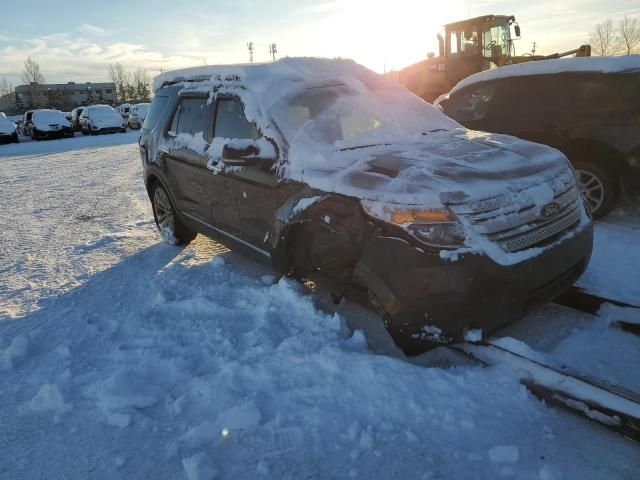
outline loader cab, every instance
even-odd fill
[[[520,29],[513,16],[506,16],[488,15],[445,25],[444,45],[440,45],[446,59],[446,79],[453,84],[473,74],[510,63],[512,47],[511,26],[513,25],[516,38],[520,36]]]

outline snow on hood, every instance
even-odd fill
[[[451,93],[476,83],[510,77],[521,76],[556,74],[570,72],[614,73],[640,71],[640,55],[626,55],[628,56],[605,57],[582,57],[559,59],[541,60],[506,66],[477,73],[462,80],[452,89]]]
[[[49,130],[53,128],[71,127],[70,123],[62,112],[57,110],[36,110],[32,116],[32,122],[35,127],[40,130]]]
[[[123,122],[122,116],[114,108],[107,106],[96,107],[88,108],[86,113],[92,125],[100,128],[107,127],[118,127],[122,126]]]
[[[4,116],[0,115],[0,134],[12,134],[15,130],[15,124]]]

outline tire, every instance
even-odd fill
[[[167,193],[161,184],[157,183],[153,186],[152,205],[155,221],[160,234],[165,242],[174,245],[187,245],[196,237],[197,233],[188,228],[178,217]]]
[[[591,162],[576,162],[573,164],[575,169],[579,188],[586,205],[595,219],[602,218],[613,210],[618,203],[619,195],[618,180],[609,170]]]

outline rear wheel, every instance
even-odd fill
[[[601,218],[610,212],[617,204],[619,193],[615,176],[611,174],[608,170],[593,163],[583,162],[576,162],[574,165],[576,171],[579,189],[587,206],[591,212],[594,218]]]
[[[173,245],[187,245],[195,238],[196,234],[180,221],[180,219],[176,216],[175,211],[168,195],[164,189],[160,184],[155,184],[153,191],[153,199],[152,203],[154,216],[156,223],[161,235],[166,242]]]

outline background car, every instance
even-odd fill
[[[42,109],[33,111],[31,122],[31,137],[35,140],[74,137],[74,132],[71,123],[61,111],[57,110]]]
[[[145,119],[149,109],[149,103],[140,103],[130,107],[128,121],[128,126],[133,129],[140,129]]]
[[[80,116],[80,127],[83,134],[96,134],[105,133],[126,132],[126,125],[124,120],[118,111],[108,105],[93,105],[85,108]]]
[[[18,134],[16,129],[16,125],[2,114],[0,116],[0,143],[18,143],[19,141]]]
[[[622,57],[579,58],[542,61],[503,67],[474,75],[460,82],[448,95],[437,102],[444,112],[467,128],[508,134],[552,146],[562,151],[569,159],[575,168],[582,193],[595,217],[603,217],[615,207],[623,191],[632,196],[640,196],[640,55]]]
[[[121,114],[121,115],[124,119],[128,118],[131,105],[129,103],[125,103],[114,108]]]
[[[77,107],[71,111],[71,122],[74,129],[74,131],[80,131],[80,121],[79,123],[80,116],[85,107]]]

